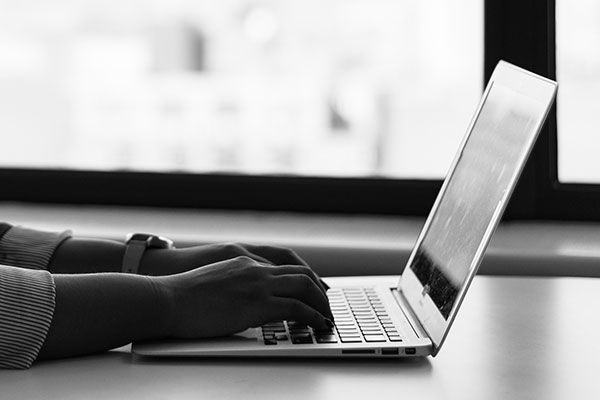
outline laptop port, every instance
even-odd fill
[[[383,356],[384,355],[399,355],[399,349],[395,348],[385,348],[381,350]]]
[[[342,350],[342,354],[374,354],[375,352],[375,350],[369,349],[355,349],[353,350]]]
[[[416,353],[416,349],[414,348],[406,348],[405,351],[406,354],[409,355],[415,355]]]

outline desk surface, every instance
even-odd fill
[[[517,278],[478,276],[475,280],[446,343],[437,357],[413,360],[268,360],[246,359],[163,360],[132,357],[125,347],[101,355],[40,363],[26,371],[0,371],[1,398],[56,399],[107,398],[148,399],[184,398],[227,399],[352,399],[356,398],[465,399],[572,399],[600,398],[600,280],[587,278]],[[357,278],[329,278],[340,280]]]

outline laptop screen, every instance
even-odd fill
[[[495,223],[494,216],[507,191],[511,190],[512,184],[519,172],[523,161],[527,156],[531,143],[537,134],[537,125],[548,105],[497,82],[493,82],[462,151],[436,210],[409,267],[414,273],[443,317],[447,320],[457,300],[462,286],[466,284],[471,271],[479,265],[475,259],[489,227]]]

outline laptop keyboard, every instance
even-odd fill
[[[306,325],[291,321],[282,321],[266,324],[262,326],[263,341],[265,345],[276,345],[280,343],[305,344],[359,343],[384,342],[401,342],[402,338],[374,288],[332,288],[327,292],[334,317],[335,327],[323,330],[316,330]]]

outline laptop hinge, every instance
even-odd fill
[[[415,334],[420,338],[425,338],[430,339],[430,338],[426,331],[418,320],[416,316],[413,312],[408,302],[401,291],[395,287],[390,289],[394,297],[398,303],[402,311],[405,315],[411,326]]]

